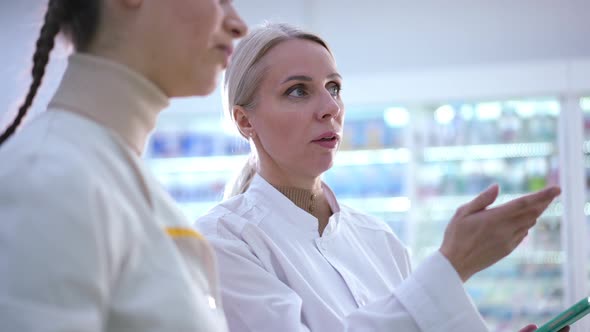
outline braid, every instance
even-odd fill
[[[33,58],[32,76],[33,80],[27,94],[24,102],[20,107],[17,115],[13,122],[0,136],[0,145],[4,143],[16,130],[32,104],[43,79],[51,50],[53,49],[56,35],[59,33],[61,25],[66,18],[68,12],[64,1],[56,0],[49,0],[48,7],[41,30],[39,37],[36,43],[36,49]]]

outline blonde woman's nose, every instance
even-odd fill
[[[329,93],[327,93],[328,97],[324,97],[325,101],[326,102],[322,105],[321,110],[319,116],[322,120],[329,117],[333,118],[338,116],[340,114],[341,110],[341,106],[339,102]]]

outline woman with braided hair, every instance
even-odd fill
[[[0,331],[226,331],[226,322],[219,305],[214,261],[210,247],[189,223],[142,163],[140,156],[158,115],[173,97],[206,95],[213,91],[221,70],[226,67],[232,50],[232,41],[246,34],[246,27],[229,0],[50,0],[33,59],[33,82],[15,120],[0,136],[0,301]],[[74,46],[65,74],[46,111],[34,119],[15,134],[40,87],[57,33],[63,33]]]

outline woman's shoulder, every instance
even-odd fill
[[[241,234],[248,225],[257,225],[268,212],[266,208],[258,203],[246,194],[241,194],[225,200],[216,205],[206,213],[195,221],[194,226],[204,235],[208,237],[218,237],[228,239],[237,239],[241,238]]]
[[[0,148],[0,160],[4,161],[0,165],[0,178],[4,188],[13,184],[25,187],[32,191],[51,188],[58,189],[66,187],[69,191],[79,189],[92,180],[91,163],[80,154],[76,152],[76,147],[57,143],[50,138],[46,139],[47,144],[31,142],[31,145],[21,144],[26,137],[15,137],[14,144]]]
[[[393,234],[391,228],[386,222],[379,218],[375,216],[368,214],[356,209],[346,205],[340,205],[342,217],[348,222],[358,227],[359,227],[376,231],[381,231]]]
[[[116,182],[103,174],[102,168],[109,167],[114,167],[112,160],[105,156],[112,150],[111,146],[100,141],[101,137],[88,130],[92,125],[87,128],[81,127],[86,121],[69,122],[70,117],[66,114],[55,112],[46,112],[26,125],[14,136],[7,141],[0,148],[0,184],[0,192],[6,195],[12,195],[14,200],[32,200],[37,197],[41,200],[46,200],[51,196],[62,198],[58,201],[75,206],[79,200],[79,207],[90,197],[102,196],[106,199],[108,195],[98,194],[114,189],[110,186]],[[67,131],[68,126],[75,123],[79,125]]]
[[[25,124],[20,131],[4,143],[0,149],[0,158],[3,172],[10,168],[12,172],[28,172],[33,168],[39,171],[48,170],[53,166],[60,168],[64,167],[74,173],[87,171],[93,168],[88,165],[96,166],[93,162],[105,151],[109,152],[113,150],[107,134],[100,128],[89,120],[66,112],[46,111],[35,118],[29,123]]]
[[[379,234],[379,237],[385,236],[384,237],[389,245],[391,245],[402,250],[405,250],[405,246],[398,236],[386,222],[378,217],[367,214],[350,207],[341,205],[341,210],[343,221],[352,229],[356,229],[355,234],[367,234],[367,232],[371,234],[369,237],[374,239],[373,236]]]
[[[13,222],[19,224],[20,229],[36,229],[43,232],[65,230],[64,237],[71,233],[70,239],[85,234],[91,237],[94,227],[102,227],[108,220],[100,220],[101,210],[111,199],[109,193],[112,189],[94,173],[92,168],[93,162],[84,157],[75,146],[59,145],[51,135],[45,136],[45,143],[32,141],[29,145],[25,140],[31,136],[19,133],[4,146],[0,147],[0,211],[0,215],[8,215]],[[50,222],[39,222],[44,219]]]

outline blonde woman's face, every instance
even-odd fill
[[[214,90],[218,80],[220,72],[226,67],[233,48],[232,43],[234,39],[244,36],[247,30],[246,26],[233,7],[232,0],[152,0],[145,2],[150,5],[151,25],[145,33],[149,35],[151,47],[148,51],[156,67],[155,79],[169,96],[207,95]]]
[[[342,78],[338,73],[333,57],[322,45],[308,40],[295,39],[280,43],[268,52],[262,60],[262,64],[267,70],[257,93],[255,108],[250,113],[250,122],[255,132],[255,143],[262,167],[276,167],[291,174],[306,177],[317,177],[332,166],[335,153],[340,143],[344,113],[344,109],[340,94]]]

